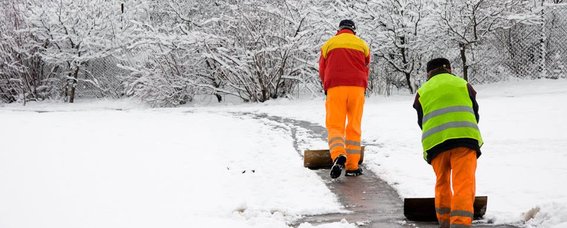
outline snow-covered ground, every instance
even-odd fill
[[[164,109],[151,109],[129,102],[113,102],[103,101],[72,104],[53,104],[3,105],[0,110],[0,228],[148,227],[282,227],[301,216],[346,211],[315,173],[302,167],[302,160],[295,148],[288,128],[237,113],[245,112],[261,113],[324,124],[324,98],[296,101],[280,100],[259,104],[233,105],[213,105]],[[506,82],[476,87],[481,116],[480,127],[486,143],[478,163],[477,178],[477,195],[489,195],[488,209],[485,217],[496,223],[524,224],[528,227],[567,227],[567,106],[567,80],[539,80]],[[402,197],[433,197],[434,174],[430,166],[422,160],[419,129],[411,95],[398,95],[389,97],[372,97],[367,100],[363,122],[363,140],[366,145],[365,162],[368,167],[391,184]],[[308,143],[299,145],[301,149],[326,147],[325,141],[313,136]],[[319,227],[355,227],[347,222],[319,225]],[[313,227],[310,223],[300,227]]]

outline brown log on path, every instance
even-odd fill
[[[327,149],[323,149],[321,150],[305,150],[304,153],[304,167],[306,167],[310,169],[328,169],[332,167],[333,163],[333,162],[330,155],[330,151]],[[359,162],[360,165],[363,162],[364,154],[364,145],[361,149],[361,158]]]

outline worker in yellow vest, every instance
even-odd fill
[[[438,221],[441,227],[470,227],[474,214],[473,204],[475,197],[475,175],[477,164],[477,159],[481,154],[480,148],[483,142],[477,123],[479,122],[478,105],[476,98],[476,92],[468,82],[452,74],[449,60],[442,58],[437,58],[427,62],[427,81],[418,89],[413,106],[416,110],[418,115],[418,124],[422,130],[422,142],[424,159],[431,164],[436,175],[435,196],[435,204]]]

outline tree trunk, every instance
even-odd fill
[[[468,81],[468,68],[466,54],[466,44],[462,43],[459,44],[460,50],[460,55],[463,67],[463,76],[464,80]]]
[[[406,38],[405,36],[401,36],[400,38],[402,46],[401,50],[402,58],[403,68],[405,72],[404,73],[410,94],[413,94],[413,88],[411,82],[411,75],[408,71],[408,63],[409,65],[407,58],[407,48],[405,47],[406,43]]]
[[[210,77],[206,77],[210,79],[214,88],[219,88],[221,87],[221,83],[220,83],[218,78],[217,73],[213,73]],[[216,68],[216,66],[215,66],[209,62],[208,58],[206,61],[205,61],[208,67],[211,71],[211,72],[215,72]],[[218,102],[221,103],[223,98],[221,94],[216,91],[212,93],[214,94],[212,95],[216,96]],[[220,74],[222,74],[221,72]]]
[[[74,103],[75,96],[75,92],[77,83],[79,68],[79,66],[76,66],[75,71],[74,70],[71,85],[69,92],[69,103]]]
[[[414,92],[411,81],[411,74],[406,72],[407,73],[403,73],[405,74],[406,82],[408,85],[409,91],[410,89],[410,94],[413,94]]]

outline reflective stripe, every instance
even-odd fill
[[[451,210],[450,208],[436,208],[437,215],[438,214],[442,214],[440,215],[444,214],[448,214],[452,211]]]
[[[466,217],[472,218],[474,217],[474,213],[468,211],[460,210],[453,210],[455,211],[451,211],[451,215],[450,215],[451,217],[455,216]]]
[[[343,147],[344,149],[345,145],[342,143],[335,143],[337,144],[333,144],[332,147],[331,145],[329,150],[332,150],[337,147]]]
[[[361,150],[352,149],[348,149],[345,151],[349,154],[361,154]]]
[[[477,130],[479,130],[477,124],[465,121],[460,121],[458,122],[451,122],[432,128],[427,131],[423,133],[422,137],[422,141],[426,138],[434,134],[450,128],[454,128],[465,127],[473,128]]]
[[[357,146],[361,146],[361,142],[360,141],[346,140],[346,144],[349,145]]]
[[[422,122],[422,124],[424,124],[430,119],[434,117],[448,113],[455,112],[468,112],[474,114],[475,114],[473,108],[466,106],[453,106],[451,107],[443,108],[429,113],[423,117]]]
[[[452,224],[451,223],[450,228],[468,228],[472,227],[472,225],[458,224]]]
[[[340,140],[342,144],[343,141],[344,143],[344,138],[340,137],[336,137],[329,139],[328,145],[329,144],[330,145],[334,142],[338,140]]]

